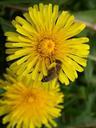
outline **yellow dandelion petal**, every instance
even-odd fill
[[[42,61],[42,71],[45,76],[47,76],[47,72],[46,65],[44,59]]]
[[[12,22],[12,23],[16,29],[16,32],[6,32],[5,35],[7,36],[6,47],[7,47],[6,52],[8,54],[7,61],[15,60],[16,58],[16,62],[12,61],[13,62],[10,66],[13,71],[21,77],[25,75],[30,74],[32,79],[36,80],[41,80],[45,77],[50,77],[50,73],[51,74],[55,72],[56,73],[55,77],[59,79],[60,81],[66,85],[67,85],[71,82],[68,81],[73,81],[78,77],[77,72],[82,72],[87,63],[87,59],[89,52],[90,46],[86,43],[90,40],[86,37],[82,37],[78,38],[74,37],[78,34],[85,28],[85,24],[81,22],[75,20],[74,16],[72,15],[67,11],[62,11],[60,14],[58,5],[51,6],[53,5],[51,4],[45,5],[41,3],[38,5],[40,6],[36,5],[28,8],[28,12],[24,13],[24,17],[17,16]],[[60,67],[60,63],[61,61],[61,65]]]
[[[31,40],[27,38],[20,35],[19,34],[18,38],[20,41],[21,42],[26,42],[26,44],[28,44],[33,45],[29,42],[31,42]]]
[[[6,91],[2,94],[2,98],[0,100],[0,116],[3,116],[3,120],[2,118],[3,124],[8,124],[7,127],[8,128],[22,128],[20,127],[27,128],[41,128],[43,124],[44,125],[47,127],[53,128],[51,127],[53,126],[57,126],[57,124],[54,119],[59,117],[61,115],[61,111],[63,107],[61,104],[62,102],[63,104],[63,98],[64,96],[62,92],[60,92],[60,90],[59,86],[56,81],[57,80],[53,80],[52,82],[41,83],[43,82],[37,81],[32,81],[34,80],[30,79],[30,76],[26,76],[21,79],[21,80],[16,76],[14,75],[12,71],[8,69],[7,72],[8,72],[5,76],[5,80],[2,80],[1,85],[2,83],[2,89],[3,87]],[[7,80],[7,85],[6,83]]]
[[[69,84],[69,80],[63,71],[60,71],[59,78],[60,82],[61,80],[63,84],[64,82],[66,86],[67,85]]]
[[[7,37],[12,36],[16,36],[14,37],[19,36],[19,34],[15,32],[5,32],[5,36],[9,36]]]
[[[29,14],[30,13],[24,13],[23,15],[27,21],[33,25],[32,20],[31,22],[31,18]]]
[[[29,25],[31,24],[29,23],[25,20],[22,18],[18,16],[17,16],[15,20],[20,24],[21,24],[24,29],[29,32],[31,33],[29,34],[33,33],[31,34],[36,34],[36,32],[32,26],[33,25]]]
[[[32,75],[32,79],[36,79],[37,81],[37,77],[40,66],[40,61],[38,62],[37,63],[31,75]]]
[[[34,65],[37,63],[38,57],[39,56],[34,57],[33,61],[31,57],[29,64],[28,62],[28,64],[26,69],[23,73],[23,75],[26,75],[32,68],[33,70]]]
[[[63,11],[59,17],[56,23],[56,26],[53,28],[58,30],[58,27],[60,29],[65,26],[66,22],[67,24],[68,22],[67,23],[68,19],[70,16],[69,12],[65,11]]]
[[[59,8],[57,5],[54,5],[53,9],[52,18],[53,25],[55,25],[56,20],[58,16],[58,12]]]

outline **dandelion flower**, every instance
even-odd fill
[[[61,111],[63,107],[61,104],[62,102],[63,104],[63,99],[64,95],[60,92],[59,86],[54,80],[51,82],[43,83],[39,81],[33,81],[31,78],[30,80],[26,77],[21,80],[16,79],[16,78],[9,74],[6,74],[5,76],[7,80],[3,81],[2,80],[3,87],[6,91],[2,94],[2,98],[0,100],[0,116],[3,116],[2,122],[4,124],[8,123],[7,128],[41,128],[43,124],[44,125],[49,128],[50,128],[53,126],[57,126],[57,123],[55,122],[55,118],[59,117],[61,115]]]
[[[12,23],[16,29],[16,32],[6,32],[5,34],[7,37],[6,47],[7,47],[6,53],[9,54],[7,58],[7,61],[11,61],[11,59],[13,63],[10,66],[11,69],[20,76],[23,76],[27,74],[30,74],[32,79],[35,80],[41,80],[43,77],[48,75],[48,72],[50,65],[54,63],[58,60],[62,63],[61,68],[58,75],[58,78],[61,83],[65,83],[65,85],[68,85],[70,81],[73,81],[78,77],[77,72],[81,72],[83,71],[85,66],[86,66],[87,57],[89,52],[89,44],[85,44],[90,40],[86,37],[82,37],[78,38],[74,37],[78,34],[85,28],[85,24],[78,21],[78,22],[75,21],[74,16],[69,14],[69,12],[63,10],[61,14],[57,13],[59,12],[58,5],[54,5],[52,8],[52,4],[45,5],[41,4],[32,6],[34,7],[28,7],[28,12],[24,13],[24,17],[17,16],[12,22]]]

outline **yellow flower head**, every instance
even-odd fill
[[[78,34],[85,28],[85,24],[81,23],[82,22],[77,22],[74,20],[74,16],[69,14],[69,12],[65,11],[63,11],[60,15],[58,12],[58,7],[56,4],[53,8],[51,4],[47,5],[39,4],[39,6],[37,5],[32,6],[34,7],[29,7],[27,13],[24,13],[24,18],[17,16],[12,22],[12,23],[16,29],[16,32],[6,32],[7,39],[6,46],[7,48],[6,53],[10,55],[7,57],[7,61],[15,60],[16,58],[16,61],[11,64],[10,68],[20,76],[23,76],[27,74],[30,74],[32,79],[34,80],[38,79],[42,80],[43,77],[48,75],[51,73],[48,73],[51,64],[56,63],[57,65],[56,61],[57,61],[61,62],[61,67],[58,74],[58,78],[61,82],[66,84],[67,86],[69,83],[69,81],[73,81],[78,77],[77,72],[82,72],[84,67],[86,66],[86,62],[89,51],[89,45],[85,43],[88,42],[88,38],[84,37],[76,38],[71,38]],[[55,67],[56,69],[56,64]]]
[[[61,114],[61,108],[63,108],[63,106],[59,104],[63,103],[63,99],[64,95],[60,92],[59,86],[55,83],[57,82],[55,81],[44,83],[39,82],[27,79],[27,77],[26,77],[21,80],[16,79],[16,78],[9,74],[8,74],[4,76],[8,79],[4,81],[2,81],[2,87],[6,90],[5,93],[2,94],[2,98],[0,100],[0,116],[3,116],[3,124],[9,123],[8,124],[7,128],[41,128],[42,125],[44,125],[49,128],[51,128],[52,125],[55,126],[57,125],[54,119],[60,116]]]

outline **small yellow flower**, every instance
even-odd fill
[[[7,37],[6,47],[7,47],[6,53],[10,55],[7,57],[7,61],[15,60],[16,58],[16,61],[11,64],[10,68],[20,76],[23,76],[27,74],[30,74],[33,80],[40,79],[40,81],[43,77],[48,75],[48,70],[51,64],[55,62],[58,60],[62,63],[61,68],[59,72],[58,79],[63,83],[65,83],[65,85],[69,85],[69,81],[73,81],[78,77],[77,72],[82,72],[84,67],[86,66],[87,57],[89,52],[89,45],[85,43],[89,41],[88,37],[72,38],[78,34],[85,28],[85,24],[81,23],[82,22],[77,22],[74,20],[74,16],[69,14],[69,12],[65,11],[63,11],[59,16],[58,11],[58,7],[56,4],[53,8],[51,4],[47,5],[39,4],[39,6],[37,5],[32,6],[34,7],[29,7],[27,13],[24,13],[24,18],[17,16],[12,22],[12,23],[16,29],[16,32],[6,32],[5,34]]]
[[[57,126],[57,125],[54,119],[60,116],[61,114],[61,110],[63,107],[63,106],[59,104],[63,103],[63,99],[64,95],[60,92],[59,85],[55,83],[57,82],[55,80],[51,82],[47,83],[43,83],[35,81],[31,80],[33,79],[27,79],[29,78],[25,77],[21,80],[19,80],[12,75],[8,74],[5,75],[6,80],[4,82],[2,79],[2,87],[6,90],[2,95],[1,93],[2,97],[0,100],[0,116],[3,116],[3,120],[2,118],[3,124],[4,124],[8,123],[7,128],[41,128],[42,125],[44,125],[49,128],[50,128],[53,126]]]

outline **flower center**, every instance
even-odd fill
[[[39,90],[36,89],[32,89],[32,90],[26,90],[23,95],[22,99],[24,100],[23,102],[31,104],[30,103],[33,103],[37,101],[40,100],[40,96],[42,97],[43,93],[42,90],[39,91]],[[40,96],[39,95],[40,94]],[[42,98],[41,99],[42,99]]]
[[[32,105],[39,104],[41,107],[45,104],[46,100],[46,92],[45,94],[44,90],[40,89],[41,90],[37,89],[33,89],[31,90],[26,90],[21,98],[21,104],[22,102],[25,106],[26,105],[30,107]]]
[[[33,96],[29,96],[28,101],[29,103],[34,101],[34,100]]]
[[[45,39],[47,38],[44,39],[39,42],[38,48],[37,48],[39,53],[40,53],[41,56],[49,57],[50,55],[54,54],[55,42],[51,39]]]
[[[25,102],[30,103],[34,102],[35,97],[33,97],[35,96],[31,94],[27,94],[24,99]]]

